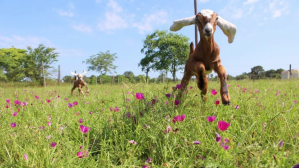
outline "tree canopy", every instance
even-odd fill
[[[145,57],[140,61],[139,66],[141,66],[142,70],[148,73],[151,68],[155,71],[165,70],[166,71],[170,71],[174,80],[175,80],[176,72],[181,69],[182,69],[186,62],[188,58],[189,50],[189,38],[185,36],[172,33],[167,33],[167,31],[162,31],[156,30],[155,32],[147,36],[143,43],[143,47],[140,51],[145,54]]]
[[[116,54],[117,53],[110,53],[109,49],[106,53],[102,52],[99,52],[98,54],[90,56],[90,58],[86,60],[86,64],[89,64],[88,69],[88,70],[92,70],[98,72],[102,75],[102,74],[113,73],[113,72],[115,73],[117,72],[112,70],[114,70],[118,67],[113,64],[113,63],[117,57]]]
[[[45,73],[45,77],[49,77],[49,70],[52,69],[51,64],[57,61],[58,53],[55,52],[55,48],[51,48],[47,47],[40,43],[37,48],[34,49],[28,45],[27,49],[20,49],[12,47],[13,48],[4,48],[0,49],[0,79],[7,81],[11,81],[18,82],[25,80],[36,82],[42,84],[42,68],[41,63],[43,60]]]

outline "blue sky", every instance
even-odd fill
[[[8,48],[12,46],[17,48],[36,47],[41,43],[49,47],[55,47],[60,54],[59,61],[53,66],[61,65],[62,76],[71,75],[70,71],[79,71],[87,70],[87,65],[81,63],[92,55],[109,50],[113,53],[117,53],[118,58],[115,62],[117,74],[122,74],[126,71],[133,71],[135,75],[144,74],[138,64],[145,55],[140,52],[142,48],[142,40],[157,29],[162,30],[168,30],[174,20],[194,16],[194,0],[188,0],[88,0],[54,0],[50,1],[42,0],[0,0],[0,48]],[[228,44],[226,37],[218,27],[215,33],[215,39],[220,47],[220,57],[227,73],[234,76],[249,71],[253,66],[260,65],[266,70],[279,68],[288,69],[291,63],[293,69],[299,69],[299,0],[198,0],[198,11],[205,9],[211,9],[223,18],[237,25],[237,32],[233,44]],[[177,32],[190,38],[190,42],[194,40],[194,26],[185,27]],[[157,77],[160,72],[150,72],[150,77]],[[87,76],[100,74],[96,72],[88,71]],[[176,77],[181,78],[183,73],[179,72]]]

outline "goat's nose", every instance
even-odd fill
[[[207,33],[211,33],[212,29],[208,28],[206,28],[205,31]]]

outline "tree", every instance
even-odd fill
[[[0,81],[7,81],[7,78],[2,69],[0,69]]]
[[[256,66],[252,68],[251,69],[251,74],[253,79],[257,79],[262,77],[263,75],[264,70],[262,66]]]
[[[120,84],[122,82],[129,82],[129,79],[122,75],[117,75],[115,78],[115,83],[117,83],[118,78],[119,80]]]
[[[227,80],[234,80],[236,78],[228,74],[227,76]]]
[[[125,71],[123,75],[125,78],[129,79],[130,82],[134,83],[135,82],[134,77],[134,73],[131,71]]]
[[[62,80],[63,80],[64,83],[72,83],[73,81],[73,77],[69,75],[65,75],[67,76],[64,76]]]
[[[147,35],[146,39],[143,42],[143,47],[141,50],[142,53],[145,53],[146,56],[140,61],[139,66],[142,66],[142,70],[148,73],[150,69],[157,71],[163,70],[171,72],[174,82],[175,80],[176,72],[181,69],[182,69],[186,62],[188,58],[189,50],[189,38],[185,36],[172,33],[167,33],[167,31],[160,31],[156,30],[153,34]]]
[[[242,74],[243,75],[238,75],[236,76],[236,80],[242,80],[249,79],[248,75]]]
[[[269,77],[269,78],[273,75],[271,74],[275,74],[277,72],[273,69],[271,69],[265,72],[265,77]]]
[[[13,47],[11,48],[4,48],[0,49],[0,75],[2,80],[9,81],[20,81],[24,79],[25,78],[24,69],[24,61],[26,61],[25,56],[26,58],[26,52],[28,52],[24,49],[18,49]]]
[[[141,66],[143,72],[144,71],[146,74],[146,84],[148,81],[148,74],[150,70],[151,69],[153,68],[152,61],[153,63],[152,57],[150,57],[146,56],[145,58],[141,59],[140,64],[139,62],[138,66]]]
[[[100,52],[98,54],[90,56],[90,58],[86,60],[86,64],[88,64],[91,66],[88,66],[88,71],[91,70],[99,72],[101,75],[105,74],[110,73],[118,67],[114,65],[113,64],[113,63],[117,57],[116,54],[117,53],[110,53],[109,49],[106,53]],[[116,73],[116,71],[113,72]]]
[[[276,70],[276,73],[281,74],[283,70],[284,72],[284,69],[280,68]]]
[[[43,62],[45,74],[45,77],[48,77],[51,73],[48,71],[54,68],[50,65],[53,63],[58,61],[57,58],[59,56],[57,52],[55,52],[55,48],[51,48],[47,47],[42,44],[39,44],[37,48],[34,49],[29,46],[27,48],[28,51],[26,57],[25,56],[26,61],[24,61],[24,72],[27,78],[28,78],[32,81],[36,81],[40,83],[41,84],[43,83],[42,70],[42,62]]]
[[[144,75],[139,75],[135,77],[135,80],[138,82],[148,82],[146,80],[146,76]]]

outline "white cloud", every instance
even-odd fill
[[[248,0],[242,4],[246,5],[258,2],[260,0]]]
[[[281,10],[276,10],[273,15],[273,18],[280,17],[281,15]]]
[[[61,17],[62,16],[73,17],[74,15],[74,13],[65,11],[61,9],[57,10],[57,11]]]
[[[68,8],[73,9],[75,8],[73,3],[71,2],[68,3]]]
[[[97,26],[99,30],[104,31],[109,30],[107,31],[111,30],[124,28],[128,27],[128,25],[125,19],[120,16],[116,13],[112,12],[106,12],[105,15],[105,21],[100,22]]]
[[[122,6],[117,5],[119,4],[113,0],[109,0],[108,4],[106,5],[111,8],[113,9],[111,10],[117,13],[122,12],[123,11],[121,7]]]
[[[92,33],[93,31],[92,27],[88,25],[80,24],[76,25],[74,25],[71,27],[78,31],[89,33]]]
[[[205,3],[209,1],[210,0],[199,0],[200,3]]]
[[[217,13],[221,16],[228,19],[232,18],[233,19],[239,19],[243,17],[245,12],[246,11],[250,9],[249,7],[247,10],[247,7],[243,7],[241,8],[237,5],[235,0],[231,0],[233,1],[230,1],[230,3]]]
[[[148,15],[144,15],[141,23],[133,23],[133,27],[137,27],[139,29],[139,33],[143,34],[144,32],[153,30],[153,25],[162,24],[167,22],[167,19],[168,13],[162,10],[160,11],[159,11],[154,14]]]
[[[24,49],[28,46],[34,47],[34,48],[38,46],[38,45],[42,43],[47,46],[51,46],[52,45],[50,40],[46,39],[47,38],[33,36],[29,36],[21,37],[23,36],[12,35],[11,37],[7,37],[2,35],[0,35],[0,48],[8,48],[13,46],[17,48],[24,48]]]
[[[102,31],[109,31],[111,30],[124,28],[128,27],[128,25],[126,19],[122,16],[124,16],[122,7],[115,1],[113,0],[109,0],[108,4],[107,5],[110,9],[112,11],[107,11],[105,14],[105,19],[100,21],[97,25],[98,29]]]
[[[277,18],[283,15],[285,15],[289,14],[289,7],[287,3],[283,0],[279,1],[278,0],[275,0],[271,1],[269,5],[269,9],[272,14],[273,19],[274,18]]]

